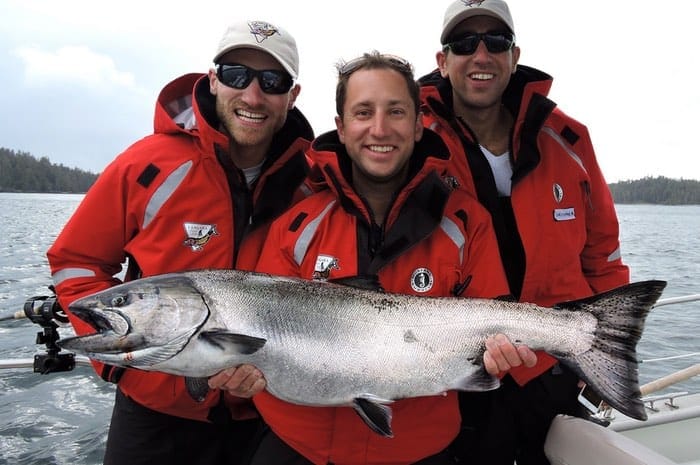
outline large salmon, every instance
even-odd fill
[[[389,403],[396,399],[439,394],[451,389],[474,391],[496,389],[499,380],[487,374],[482,363],[485,337],[501,332],[512,340],[550,353],[573,370],[613,407],[635,419],[647,418],[640,397],[636,348],[648,313],[667,283],[660,281],[638,282],[592,297],[547,308],[525,303],[457,297],[433,298],[384,293],[340,285],[230,270],[204,270],[161,275],[135,280],[77,300],[69,310],[98,330],[97,334],[60,340],[61,346],[108,364],[158,371],[194,378],[205,378],[225,368],[249,362],[263,371],[269,392],[284,401],[311,406],[354,406],[370,427],[381,434],[391,435]]]

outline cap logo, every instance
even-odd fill
[[[462,3],[467,7],[479,6],[486,0],[462,0]]]
[[[266,22],[262,21],[249,21],[248,24],[253,35],[258,43],[261,43],[268,38],[279,32],[276,27]]]

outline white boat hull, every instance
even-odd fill
[[[610,428],[680,464],[693,464],[700,465],[700,393],[696,394],[672,396],[657,396],[653,402],[647,402],[647,406],[652,408],[647,408],[648,420],[643,422],[626,417],[618,412],[614,412],[615,417],[611,423]]]

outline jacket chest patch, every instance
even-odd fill
[[[331,270],[336,269],[340,269],[337,258],[332,256],[326,255],[318,255],[315,263],[313,275],[313,280],[328,280]]]
[[[558,209],[554,209],[554,217],[555,221],[567,221],[576,219],[575,211],[573,207],[572,208]]]
[[[191,223],[187,222],[183,224],[186,238],[182,244],[190,248],[195,252],[200,252],[212,237],[218,235],[215,224],[211,224]]]
[[[411,287],[415,292],[424,293],[429,291],[433,286],[434,281],[434,277],[432,273],[429,269],[425,268],[418,268],[414,270],[411,276]]]
[[[563,199],[564,193],[563,189],[559,184],[555,183],[554,185],[553,183],[553,195],[556,202],[560,204]]]

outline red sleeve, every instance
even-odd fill
[[[581,265],[587,280],[594,293],[600,293],[625,284],[629,282],[629,268],[622,262],[619,238],[619,224],[612,195],[597,162],[590,138],[587,130],[579,143],[583,144],[584,161],[590,180],[588,210],[586,216],[586,228],[587,238],[585,247],[581,255]]]
[[[619,238],[619,224],[612,196],[598,164],[590,137],[585,127],[580,127],[581,136],[577,144],[577,151],[581,156],[590,180],[586,217],[586,243],[580,257],[582,270],[589,285],[595,294],[629,283],[629,268],[622,262]],[[545,372],[557,363],[557,359],[543,351],[536,351],[538,361],[534,367],[528,368],[523,366],[514,368],[509,371],[514,380],[521,386]]]
[[[83,321],[73,316],[68,310],[69,304],[81,297],[113,286],[121,282],[113,276],[121,271],[125,259],[124,246],[126,234],[129,229],[123,187],[123,176],[113,164],[109,166],[88,192],[47,253],[58,301],[67,314],[77,334],[93,333],[94,329]],[[94,362],[95,370],[101,375],[101,364]]]

